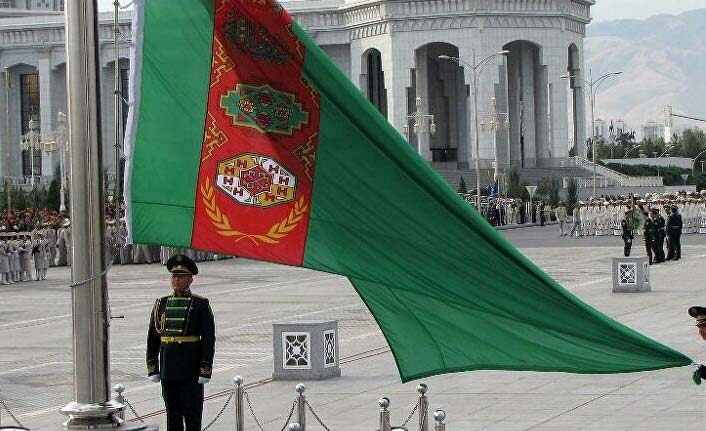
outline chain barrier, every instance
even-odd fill
[[[0,400],[0,403],[4,409],[8,414],[20,428],[25,428],[21,423],[13,414],[9,408],[3,400]]]
[[[234,391],[231,391],[229,396],[228,398],[219,412],[215,417],[206,427],[202,428],[202,430],[200,431],[205,431],[209,429],[223,414],[234,395]]]
[[[419,406],[418,404],[414,404],[416,405],[414,407],[400,427],[403,428],[405,428],[412,418],[416,412]]]
[[[280,431],[286,431],[288,428],[292,417],[294,412],[297,405],[297,400],[295,399],[292,404],[292,406],[288,416],[283,426]]]
[[[145,423],[141,416],[138,414],[127,398],[124,398],[124,402],[129,408],[133,414],[141,423]]]
[[[326,430],[324,431],[331,431],[324,423],[314,410],[313,408],[307,400],[305,403],[308,409],[321,426]]]
[[[255,413],[250,400],[248,392],[243,392],[243,395],[246,401],[249,408],[249,410],[258,427],[261,431],[265,431],[261,424],[260,423]]]

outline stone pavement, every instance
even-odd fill
[[[377,429],[378,397],[390,396],[393,424],[400,424],[415,405],[417,381],[401,385],[393,359],[376,324],[345,278],[302,269],[240,259],[203,263],[192,290],[210,298],[216,317],[218,339],[213,379],[206,387],[204,426],[221,410],[235,375],[243,375],[247,384],[269,378],[272,372],[272,323],[292,320],[339,319],[342,377],[334,380],[306,382],[309,401],[331,430],[370,431]],[[690,367],[650,372],[614,375],[477,371],[423,379],[429,386],[430,408],[447,410],[449,430],[682,430],[703,429],[706,425],[705,387],[692,384]],[[504,235],[560,283],[593,306],[624,323],[700,361],[706,359],[704,348],[686,311],[690,305],[706,303],[706,236],[684,235],[682,261],[652,267],[653,292],[642,294],[611,294],[610,259],[622,253],[620,238],[558,238],[556,225],[504,231]],[[57,411],[72,399],[71,314],[67,268],[50,269],[48,280],[0,287],[0,399],[5,401],[24,425],[34,430],[57,430],[64,419]],[[139,414],[166,429],[159,385],[149,383],[144,376],[144,349],[149,311],[155,298],[169,292],[166,269],[157,265],[114,266],[109,273],[111,313],[125,317],[111,321],[112,382],[127,385],[126,396]],[[265,380],[249,389],[252,405],[265,431],[281,430],[295,396],[294,382],[269,382]],[[234,429],[232,404],[211,430]],[[260,430],[249,413],[245,420],[247,430]],[[322,430],[310,415],[307,422],[309,430]],[[2,425],[9,425],[9,418],[2,412]],[[636,242],[635,253],[642,254],[641,242]],[[408,428],[416,429],[414,417]]]

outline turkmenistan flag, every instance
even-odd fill
[[[690,364],[685,356],[638,333],[597,312],[566,291],[508,243],[444,182],[362,95],[278,4],[271,0],[150,0],[139,3],[135,15],[136,55],[133,62],[133,106],[129,135],[129,216],[133,241],[209,250],[345,275],[374,315],[391,347],[403,381],[440,373],[490,369],[608,373],[650,370]]]

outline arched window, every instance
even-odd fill
[[[366,93],[369,100],[386,118],[387,116],[387,101],[386,90],[384,84],[384,73],[382,67],[382,62],[381,53],[375,49],[370,49],[365,56],[366,64],[367,84]]]

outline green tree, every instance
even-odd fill
[[[519,173],[516,169],[512,169],[508,174],[508,180],[507,178],[508,183],[507,187],[509,192],[507,193],[511,196],[517,197],[516,190],[518,189],[520,182],[520,177]]]
[[[706,149],[706,135],[702,129],[688,129],[683,132],[678,144],[675,148],[674,153],[684,157],[693,158]]]
[[[526,188],[529,184],[529,183],[525,181],[521,181],[515,188],[510,190],[514,190],[513,191],[512,195],[517,198],[520,198],[524,200],[529,200],[529,194]]]
[[[578,186],[576,181],[574,177],[570,177],[567,190],[567,211],[570,215],[572,213],[578,201]]]
[[[535,194],[538,198],[543,199],[547,199],[551,193],[551,189],[552,185],[551,182],[551,178],[547,177],[543,177],[538,181],[537,188]]]
[[[464,178],[461,176],[459,184],[457,191],[457,193],[462,194],[467,194],[468,192],[466,184]]]
[[[557,177],[552,175],[551,181],[551,185],[549,197],[549,203],[553,206],[557,206],[560,199],[560,193],[562,185],[561,180]]]

